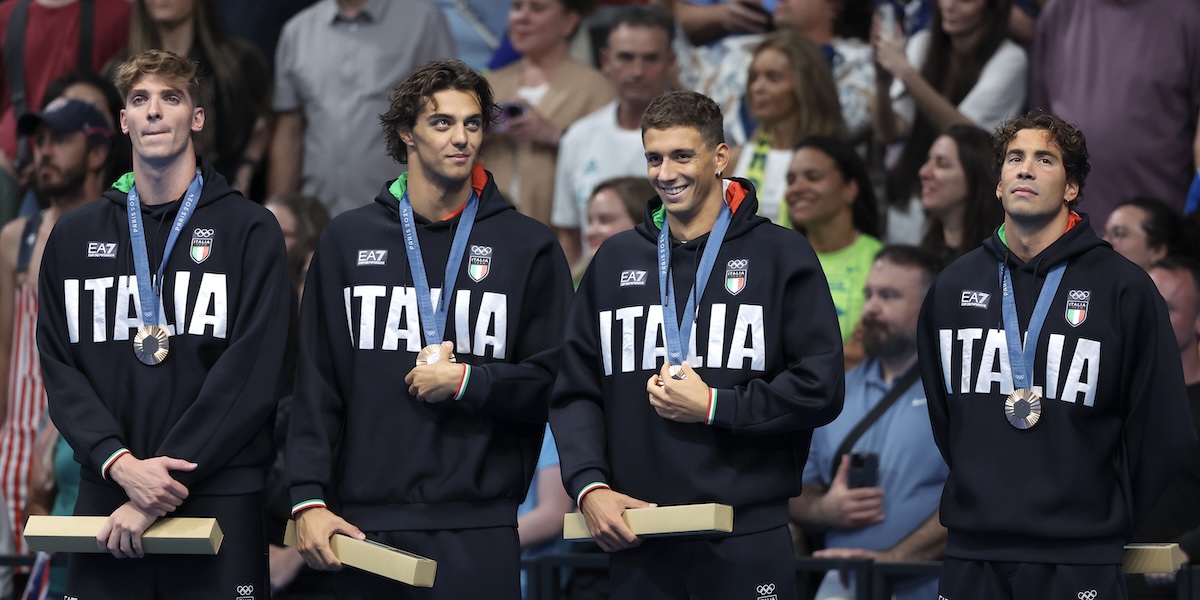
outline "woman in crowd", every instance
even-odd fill
[[[846,141],[826,136],[812,136],[799,141],[787,173],[786,199],[789,215],[797,230],[803,231],[815,251],[829,283],[844,343],[847,367],[862,360],[862,348],[854,335],[865,300],[863,290],[868,272],[876,254],[883,247],[878,237],[878,216],[875,197],[864,162]]]
[[[266,61],[254,46],[239,39],[225,36],[220,28],[213,0],[134,0],[128,50],[113,59],[106,70],[110,74],[126,57],[151,49],[167,50],[196,61],[202,68],[209,103],[205,107],[205,126],[197,139],[197,150],[239,191],[247,194],[254,175],[266,152],[270,138],[269,120],[271,79]]]
[[[1110,214],[1105,226],[1103,239],[1111,244],[1115,250],[1130,261],[1147,270],[1155,263],[1169,255],[1185,254],[1195,258],[1194,251],[1184,230],[1188,222],[1161,200],[1149,197],[1135,197],[1120,202]]]
[[[750,113],[759,124],[747,143],[734,150],[731,161],[735,166],[733,175],[750,180],[755,185],[759,206],[759,214],[785,226],[789,224],[786,207],[783,200],[787,172],[795,145],[801,139],[811,135],[821,135],[844,138],[845,131],[836,89],[828,66],[820,48],[795,31],[778,31],[769,35],[756,47],[750,67],[745,99]]]
[[[913,198],[918,188],[918,172],[933,141],[952,124],[972,124],[989,131],[1023,109],[1027,88],[1028,59],[1023,49],[1007,38],[1007,20],[1010,9],[1010,0],[936,0],[929,29],[913,35],[906,48],[903,37],[897,30],[888,32],[876,27],[872,35],[876,61],[877,90],[891,90],[891,94],[877,93],[876,137],[882,144],[905,139],[900,156],[887,174],[888,240],[899,243],[917,243],[922,229],[923,215]]]
[[[502,111],[501,121],[490,129],[482,153],[486,167],[492,173],[501,192],[523,213],[549,225],[552,206],[557,149],[561,135],[570,124],[610,102],[615,97],[610,84],[601,73],[569,57],[568,39],[578,30],[581,21],[594,4],[593,0],[513,0],[509,14],[509,35],[512,45],[522,56],[521,60],[487,75]]]
[[[656,192],[645,177],[619,177],[604,181],[597,185],[587,204],[587,216],[588,220],[586,232],[587,245],[592,251],[572,268],[573,281],[578,285],[596,251],[604,241],[613,235],[632,228],[643,221],[647,200],[655,196]]]
[[[921,204],[928,218],[922,246],[937,252],[947,264],[954,259],[979,246],[1003,221],[1003,207],[995,197],[996,167],[991,134],[972,125],[954,124],[930,146],[927,162],[919,170]]]

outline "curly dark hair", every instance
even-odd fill
[[[648,106],[641,120],[641,131],[644,137],[645,132],[650,129],[662,130],[677,127],[692,127],[700,133],[703,140],[712,149],[725,142],[722,113],[718,105],[709,97],[694,91],[671,91],[657,97]]]
[[[1060,149],[1067,179],[1077,185],[1078,192],[1074,200],[1068,202],[1068,209],[1074,211],[1083,197],[1085,181],[1090,169],[1089,157],[1084,134],[1078,127],[1050,113],[1030,114],[1014,118],[998,126],[994,134],[995,159],[998,173],[1002,171],[1009,144],[1019,131],[1029,129],[1045,131],[1053,143]]]
[[[413,128],[417,116],[426,101],[432,102],[435,93],[449,89],[472,93],[479,99],[485,132],[496,116],[497,109],[492,90],[486,79],[458,60],[432,61],[418,69],[394,89],[389,98],[390,106],[388,112],[379,117],[385,136],[388,154],[400,164],[407,164],[407,147],[399,137],[398,128]]]

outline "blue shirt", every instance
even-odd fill
[[[825,535],[827,547],[860,548],[881,551],[891,548],[925,522],[937,510],[948,469],[934,442],[923,388],[919,378],[854,444],[852,451],[877,453],[879,457],[879,487],[884,489],[883,522],[853,531],[829,530]],[[841,414],[831,423],[814,431],[810,453],[802,476],[805,484],[829,485],[833,477],[833,455],[849,433],[883,397],[890,388],[882,379],[879,362],[873,357],[846,373],[845,403]],[[936,598],[936,580],[924,579],[918,590],[905,590],[906,586],[897,584],[896,598]]]

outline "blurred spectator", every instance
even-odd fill
[[[217,19],[215,0],[134,0],[128,48],[113,58],[105,70],[109,77],[115,74],[116,68],[130,56],[152,49],[168,50],[197,62],[204,73],[206,127],[196,135],[197,153],[211,163],[233,187],[244,194],[249,192],[251,182],[266,153],[270,138],[270,76],[266,61],[253,45],[243,40],[225,36]]]
[[[644,180],[647,172],[640,127],[642,115],[651,100],[666,91],[671,86],[674,55],[670,49],[675,27],[670,18],[660,10],[642,6],[629,6],[620,11],[609,33],[607,46],[601,52],[602,70],[617,91],[617,99],[571,125],[560,141],[556,166],[554,201],[551,219],[570,264],[575,264],[595,250],[588,227],[590,218],[587,205],[601,181],[620,176],[638,176]],[[641,201],[654,195],[652,189]]]
[[[74,460],[73,451],[49,418],[44,415],[42,420],[43,426],[35,442],[29,488],[23,515],[25,520],[34,515],[72,516],[79,489],[80,465]],[[60,598],[65,593],[67,570],[64,565],[51,567],[48,598]]]
[[[1191,258],[1169,256],[1150,267],[1149,274],[1166,302],[1174,335],[1178,345],[1191,409],[1191,417],[1196,428],[1200,432],[1200,288],[1200,266]],[[1176,476],[1161,499],[1131,538],[1130,542],[1180,543],[1185,565],[1194,557],[1200,557],[1200,490],[1200,448],[1193,448],[1185,466]],[[1147,586],[1133,577],[1129,578],[1129,591],[1131,600],[1158,598],[1164,599],[1180,597],[1170,584],[1175,578],[1171,576],[1145,576]]]
[[[864,285],[874,257],[883,246],[878,237],[878,215],[875,197],[864,162],[846,141],[822,136],[814,136],[802,140],[797,147],[787,174],[786,200],[790,218],[796,229],[804,232],[817,255],[829,285],[845,347],[844,351],[848,368],[862,360],[861,342],[853,337],[864,303]]]
[[[322,199],[332,216],[372,201],[379,191],[378,182],[394,179],[402,167],[386,154],[384,136],[378,117],[389,109],[388,96],[392,88],[418,67],[432,60],[451,58],[456,54],[451,36],[440,10],[421,0],[322,0],[293,17],[285,26],[278,45],[273,104],[277,117],[269,154],[268,194],[298,191]]]
[[[473,69],[480,72],[484,72],[505,35],[512,0],[433,0],[443,13],[457,48],[457,57]]]
[[[1200,164],[1197,118],[1200,107],[1200,3],[1193,0],[1052,0],[1040,16],[1033,51],[1033,71],[1030,106],[1056,115],[1078,126],[1086,136],[1092,169],[1084,209],[1090,215],[1093,228],[1101,229],[1120,200],[1141,195],[1160,198],[1177,212],[1183,208],[1189,185]],[[1136,127],[1121,127],[1134,122]]]
[[[268,197],[263,206],[272,212],[279,223],[284,236],[286,246],[289,254],[299,246],[315,244],[330,219],[328,211],[320,201],[313,197],[295,193],[286,193]]]
[[[251,2],[244,0],[216,0],[216,8],[222,29],[227,35],[245,40],[253,44],[272,67],[280,34],[284,24],[300,11],[314,3],[317,0],[255,0]]]
[[[578,29],[582,19],[592,7],[594,0],[513,0],[509,16],[509,33],[513,46],[523,56],[519,61],[487,75],[501,109],[500,121],[488,131],[481,154],[501,193],[524,214],[548,225],[551,221],[557,154],[562,134],[574,122],[594,112],[614,98],[613,86],[598,71],[569,57],[568,41]]]
[[[927,162],[919,170],[921,204],[928,218],[922,246],[933,251],[947,264],[963,254],[978,247],[1003,221],[1003,207],[994,194],[998,177],[992,139],[989,133],[974,126],[954,124],[930,146]]]
[[[874,102],[874,68],[872,51],[866,42],[871,16],[871,0],[777,0],[773,23],[782,31],[795,31],[820,47],[825,63],[832,73],[843,118],[850,139],[856,141],[866,138],[870,131],[869,109]],[[746,35],[728,38],[721,42],[725,49],[718,63],[712,64],[701,76],[694,89],[713,97],[721,106],[726,118],[726,137],[730,144],[741,144],[746,142],[755,126],[755,119],[745,99],[748,75],[755,48],[763,39],[763,35]]]
[[[1028,59],[1023,49],[1007,38],[1007,19],[1010,9],[1010,0],[940,0],[935,4],[930,28],[913,36],[905,48],[903,40],[896,32],[885,32],[876,26],[872,36],[876,62],[877,90],[890,90],[890,94],[878,94],[875,126],[877,140],[884,143],[904,139],[903,149],[887,174],[888,217],[887,232],[889,241],[916,243],[922,234],[924,217],[913,197],[918,190],[918,173],[935,138],[953,123],[973,124],[988,131],[1021,111],[1025,101]]]
[[[1169,255],[1191,254],[1192,243],[1184,233],[1185,221],[1165,203],[1158,199],[1144,196],[1139,196],[1119,202],[1109,216],[1104,228],[1103,239],[1111,244],[1116,251],[1145,270],[1149,270],[1151,266]]]
[[[0,33],[3,37],[3,81],[0,87],[0,168],[12,171],[11,162],[17,159],[17,140],[16,123],[19,116],[51,99],[45,97],[44,92],[49,83],[75,69],[99,72],[110,58],[126,45],[129,33],[130,3],[125,0],[11,0],[0,4]],[[25,75],[17,86],[12,78],[19,68]],[[8,56],[8,48],[20,48],[20,56]],[[91,45],[81,44],[80,40],[91,40]],[[23,27],[19,17],[25,12]],[[90,10],[80,10],[85,3]]]
[[[656,191],[645,176],[640,177],[620,177],[607,180],[599,184],[595,189],[587,205],[587,253],[575,263],[572,272],[573,280],[577,286],[596,251],[605,240],[616,234],[630,229],[644,221],[647,201],[656,195]]]
[[[832,77],[819,48],[799,34],[791,31],[778,31],[767,35],[754,51],[746,91],[747,104],[754,119],[760,123],[750,138],[754,142],[734,148],[729,162],[735,165],[733,176],[746,178],[755,186],[759,203],[758,214],[784,226],[790,226],[786,204],[783,200],[793,149],[800,140],[811,135],[822,135],[845,139],[845,130]]]
[[[112,80],[90,71],[74,71],[50,83],[46,90],[47,99],[64,97],[83,101],[94,106],[102,112],[111,131],[117,132],[120,120],[120,112],[125,104]],[[132,150],[128,136],[114,134],[108,160],[108,168],[102,179],[105,184],[116,180],[123,174],[132,170]],[[48,201],[43,201],[38,204],[47,205]]]
[[[866,280],[862,327],[867,361],[846,373],[845,405],[837,420],[814,431],[802,479],[802,494],[788,503],[792,518],[805,532],[825,532],[825,549],[812,554],[818,558],[867,558],[884,562],[911,562],[940,559],[945,547],[947,532],[938,520],[938,505],[948,470],[933,440],[917,365],[916,338],[918,315],[927,290],[941,268],[943,262],[929,250],[911,246],[887,246],[876,256]],[[902,578],[893,582],[895,600],[935,599],[937,593],[937,577]],[[817,593],[817,600],[853,597],[853,585],[846,587],[837,572],[829,572]],[[888,407],[846,448],[847,438],[885,400]]]
[[[562,539],[564,515],[574,509],[574,502],[564,488],[560,471],[558,451],[549,425],[547,424],[541,450],[526,498],[517,511],[517,528],[522,558],[535,558],[542,555],[567,552],[569,544]],[[526,599],[526,575],[522,572],[522,594]]]
[[[771,0],[674,0],[674,15],[690,43],[696,46],[709,44],[729,35],[766,33],[773,28],[771,14],[775,2]]]
[[[18,133],[29,138],[33,148],[33,169],[32,184],[49,206],[32,217],[15,219],[0,229],[0,378],[6,385],[0,408],[4,424],[0,432],[0,490],[9,503],[4,519],[15,535],[17,553],[29,552],[22,535],[23,514],[32,468],[33,446],[48,405],[35,338],[38,308],[37,287],[42,255],[47,238],[62,213],[100,197],[104,188],[113,133],[105,116],[111,107],[98,108],[84,101],[61,97],[52,100],[42,112],[23,115],[18,124]]]

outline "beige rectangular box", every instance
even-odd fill
[[[143,549],[146,554],[183,554],[214,555],[218,553],[223,539],[223,533],[216,519],[212,518],[169,517],[160,519],[150,526],[143,535]],[[30,548],[36,551],[88,553],[108,552],[97,547],[96,537],[109,517],[99,516],[31,516],[24,529],[24,536]]]
[[[1182,551],[1177,543],[1163,543],[1161,544],[1129,544],[1124,547],[1123,570],[1126,573],[1173,573],[1179,570],[1183,563]]]
[[[711,533],[730,533],[733,528],[733,510],[731,506],[713,503],[706,504],[682,505],[624,510],[623,516],[628,526],[638,537],[657,536],[691,535]],[[583,514],[576,512],[564,515],[564,539],[573,540],[592,539]]]
[[[437,565],[436,561],[370,540],[358,540],[342,534],[335,534],[331,539],[331,549],[341,562],[345,565],[416,587],[433,587]],[[296,546],[296,537],[295,522],[289,520],[285,534],[285,546]]]

